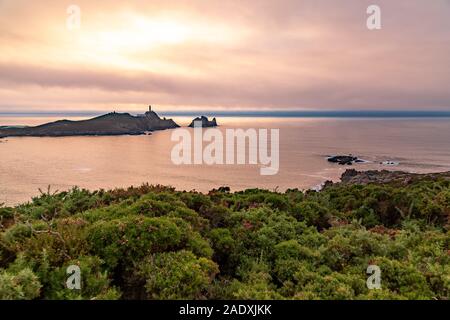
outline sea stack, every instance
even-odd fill
[[[194,119],[193,120],[189,126],[190,128],[194,127],[195,123],[197,123],[201,124],[200,127],[216,127],[217,125],[216,117],[211,120],[209,120],[206,116],[202,116]]]

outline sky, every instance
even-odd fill
[[[335,0],[196,0],[135,0],[129,1],[85,0],[0,0],[0,112],[113,110],[120,111],[142,110],[150,103],[160,110],[390,110],[450,110],[450,0]],[[381,10],[381,30],[369,30],[366,25],[368,5],[377,4]],[[79,6],[81,15],[79,29],[68,28],[67,22],[72,16],[66,11],[70,5]]]

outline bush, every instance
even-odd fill
[[[41,285],[39,281],[37,276],[29,269],[24,269],[15,274],[10,273],[6,271],[2,271],[0,274],[0,300],[30,300],[39,297],[40,293]]]
[[[181,251],[177,252],[167,252],[154,254],[139,263],[137,272],[138,276],[143,277],[146,282],[145,287],[149,299],[198,299],[205,298],[208,289],[218,271],[218,266],[210,260],[205,258],[197,258],[191,251]]]
[[[151,253],[165,251],[181,245],[183,237],[183,230],[181,230],[174,219],[168,218],[155,218],[137,217],[133,216],[120,219],[116,219],[109,221],[98,221],[88,228],[86,232],[87,236],[87,240],[93,254],[100,256],[110,268],[114,268],[121,261],[125,264],[130,264],[134,259],[138,260]]]
[[[316,226],[319,230],[330,227],[329,218],[330,220],[330,215],[327,209],[319,204],[311,201],[305,201],[296,205],[292,210],[292,215],[300,221],[305,221],[309,225]]]

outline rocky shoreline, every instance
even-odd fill
[[[441,179],[450,180],[450,172],[428,173],[421,174],[417,173],[412,173],[401,171],[375,170],[359,171],[353,169],[348,169],[342,174],[339,182],[326,181],[323,188],[333,185],[341,184],[354,185],[381,184],[386,184],[391,183],[405,186],[420,180],[436,180]]]

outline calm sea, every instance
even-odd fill
[[[369,162],[352,166],[361,170],[373,169],[404,170],[412,172],[434,172],[450,170],[450,118],[315,118],[219,117],[220,130],[231,128],[274,128],[280,130],[280,167],[277,175],[261,177],[258,165],[173,165],[170,155],[175,142],[171,141],[171,130],[157,132],[147,136],[92,137],[24,138],[9,138],[0,140],[0,203],[11,205],[27,201],[39,193],[38,188],[45,190],[49,184],[52,190],[64,190],[77,186],[90,189],[124,187],[144,183],[170,185],[180,189],[205,191],[222,186],[229,186],[235,190],[257,187],[271,189],[299,188],[303,189],[316,187],[326,180],[337,180],[347,167],[326,162],[326,156],[337,154],[354,154]],[[34,125],[56,120],[58,118],[0,116],[0,125]],[[186,125],[190,119],[183,117],[173,117],[179,124]],[[380,164],[385,161],[399,162],[396,166]]]

